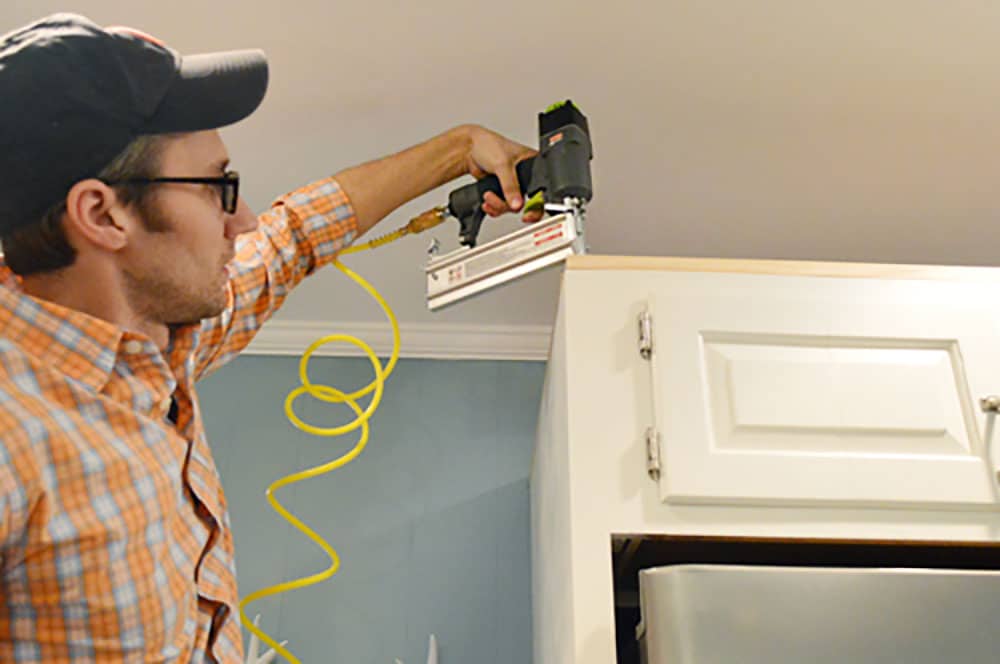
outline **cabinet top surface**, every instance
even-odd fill
[[[578,255],[567,258],[566,269],[575,271],[592,270],[613,270],[630,271],[641,270],[687,272],[719,272],[757,274],[898,279],[992,282],[1000,283],[1000,268],[992,267],[890,264],[772,260],[632,256]]]

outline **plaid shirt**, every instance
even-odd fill
[[[262,215],[259,231],[241,238],[229,286],[229,305],[221,316],[171,331],[169,347],[162,352],[146,337],[77,311],[22,294],[10,270],[0,266],[0,662],[241,662],[242,652],[232,538],[224,495],[204,431],[193,383],[238,354],[299,281],[325,263],[354,239],[357,229],[352,206],[335,181],[328,178],[288,194]]]

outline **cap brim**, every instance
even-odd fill
[[[268,68],[265,54],[259,50],[244,50],[182,57],[179,71],[146,127],[147,133],[165,133],[199,131],[220,128],[237,122],[248,116],[259,106],[266,92],[268,81]]]

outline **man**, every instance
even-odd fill
[[[5,252],[0,274],[0,662],[239,662],[242,658],[232,542],[225,501],[205,435],[193,383],[240,352],[293,287],[399,205],[462,174],[497,173],[511,206],[490,194],[483,207],[493,216],[521,207],[512,166],[534,152],[477,126],[460,126],[404,152],[342,172],[285,195],[258,219],[247,210],[217,129],[248,116],[262,101],[268,72],[263,53],[252,51],[181,57],[154,38],[129,28],[102,28],[82,17],[61,13],[0,37],[0,238]]]

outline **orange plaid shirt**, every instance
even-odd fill
[[[357,235],[357,224],[349,201],[332,177],[287,194],[262,216],[259,231],[240,238],[230,280],[228,309],[218,317],[172,330],[168,348],[162,352],[146,337],[77,311],[25,295],[7,267],[0,265],[0,662],[241,662],[243,658],[231,530],[224,495],[205,435],[194,382],[237,355],[300,280],[331,259]],[[167,415],[175,402],[175,423]]]

